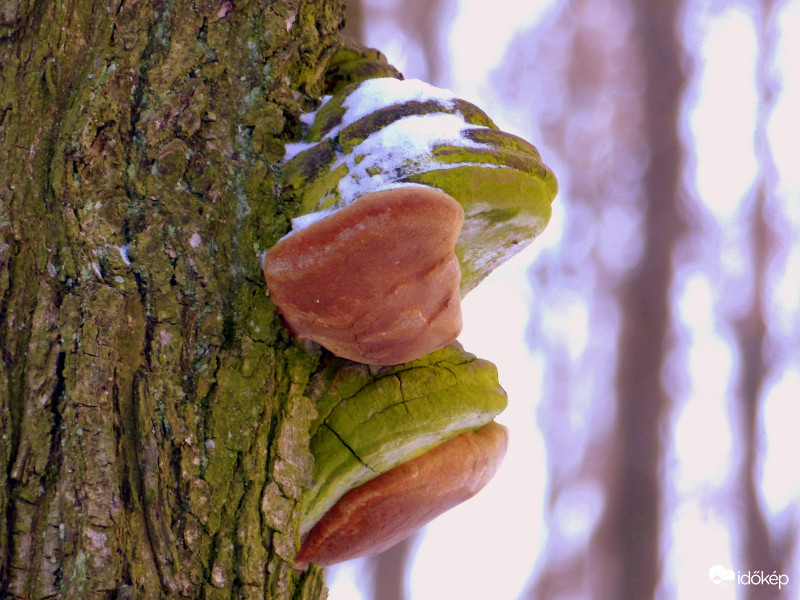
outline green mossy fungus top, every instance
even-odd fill
[[[462,270],[461,292],[462,298],[494,269],[527,246],[546,227],[557,190],[556,179],[534,146],[519,137],[501,131],[481,109],[463,100],[446,96],[448,92],[413,81],[398,83],[393,79],[382,79],[378,82],[357,82],[341,88],[308,118],[308,128],[302,142],[289,150],[283,174],[284,189],[299,207],[300,215],[339,208],[354,201],[363,194],[404,185],[425,185],[443,190],[461,204],[465,213],[464,228],[455,248]],[[381,82],[392,82],[382,98]]]
[[[459,344],[455,343],[407,364],[390,367],[373,367],[334,358],[315,377],[310,386],[312,400],[317,407],[318,415],[311,425],[311,451],[315,458],[314,484],[305,499],[302,532],[306,533],[346,492],[464,432],[476,430],[489,422],[507,406],[507,396],[498,381],[497,370],[493,364],[464,351]]]

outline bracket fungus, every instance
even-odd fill
[[[460,299],[500,264],[527,246],[545,227],[558,185],[534,146],[513,135],[500,131],[480,108],[420,81],[382,77],[348,85],[326,98],[318,110],[301,117],[308,129],[302,142],[288,145],[283,174],[284,193],[299,206],[300,216],[292,221],[292,231],[264,255],[264,272],[271,297],[294,335],[316,341],[339,356],[371,365],[402,364],[442,347],[456,338],[461,328]]]
[[[506,452],[507,436],[505,428],[492,421],[506,406],[507,398],[498,381],[495,366],[464,351],[458,344],[453,344],[402,366],[377,368],[337,359],[319,372],[310,386],[311,399],[315,401],[319,413],[311,428],[311,450],[315,458],[314,481],[303,502],[302,543],[294,564],[300,570],[312,562],[324,566],[385,550],[443,512],[475,494],[490,480]]]
[[[359,200],[289,236],[270,251],[265,267],[271,298],[280,309],[291,331],[299,337],[312,339],[338,356],[369,364],[396,364],[410,361],[452,342],[461,331],[460,291],[460,271],[454,248],[463,220],[463,211],[459,204],[446,194],[431,188],[413,187],[368,193]]]
[[[499,467],[507,448],[507,429],[493,421],[473,432],[465,432],[371,480],[345,494],[308,533],[295,560],[295,566],[302,570],[311,562],[326,567],[354,558],[372,555],[387,549],[409,536],[434,518],[473,496],[485,486]]]

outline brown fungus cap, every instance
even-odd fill
[[[442,513],[470,498],[488,483],[501,463],[507,449],[508,435],[505,427],[493,421],[478,430],[462,434],[350,491],[341,498],[307,534],[295,559],[295,568],[304,569],[312,562],[321,566],[328,566],[351,559],[376,554],[401,541]]]
[[[366,194],[345,207],[282,239],[265,255],[264,272],[271,297],[294,336],[314,340],[338,356],[366,364],[389,365],[408,362],[444,346],[456,339],[462,327],[460,300],[460,267],[454,249],[464,218],[463,208],[450,196],[433,188],[413,186]]]

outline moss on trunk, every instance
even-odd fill
[[[303,392],[317,360],[290,341],[266,295],[260,268],[260,254],[287,230],[295,207],[282,203],[278,179],[284,142],[299,137],[299,114],[323,93],[325,63],[338,46],[343,6],[339,0],[254,2],[215,0],[147,2],[66,0],[60,3],[0,2],[0,469],[6,475],[0,485],[0,596],[32,598],[322,598],[326,594],[319,569],[299,577],[290,566],[298,534],[296,501],[309,479],[308,425],[316,412]]]

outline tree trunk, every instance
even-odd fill
[[[732,327],[739,357],[736,403],[740,459],[737,466],[736,483],[739,499],[740,521],[737,555],[741,565],[752,565],[767,574],[785,574],[791,569],[790,561],[798,536],[796,528],[790,527],[780,530],[774,527],[760,497],[758,480],[763,444],[760,419],[771,371],[770,333],[768,324],[770,277],[770,264],[776,254],[777,241],[782,238],[775,221],[773,203],[778,194],[771,188],[776,187],[777,172],[768,137],[770,118],[774,113],[780,82],[770,68],[777,37],[776,2],[759,2],[754,13],[757,32],[759,36],[756,79],[759,98],[759,109],[754,138],[759,158],[759,169],[753,191],[752,204],[747,220],[749,224],[749,259],[752,265],[752,295],[747,309],[733,320]],[[741,596],[747,600],[768,600],[776,595],[771,585],[748,585]]]
[[[642,257],[620,288],[620,311],[624,315],[618,346],[616,425],[613,459],[606,483],[608,494],[602,519],[594,538],[596,598],[642,600],[656,597],[661,576],[660,549],[662,542],[661,522],[660,464],[663,459],[662,428],[672,400],[662,382],[662,372],[668,350],[673,253],[686,228],[679,204],[681,144],[679,127],[682,89],[685,85],[685,76],[681,64],[681,46],[676,34],[680,4],[675,1],[651,1],[635,4],[634,19],[643,52],[644,71],[649,75],[643,81],[644,112],[643,127],[649,150],[649,162],[643,178],[643,192],[646,202],[643,221],[644,245]]]
[[[266,295],[260,264],[261,253],[287,231],[293,208],[281,202],[279,176],[284,143],[298,137],[300,112],[323,93],[324,64],[337,47],[342,11],[340,0],[235,1],[194,0],[33,3],[0,1],[0,463],[0,598],[323,598],[326,592],[318,568],[299,576],[290,565],[298,538],[296,501],[309,480],[308,424],[315,411],[303,392],[317,360],[289,338]]]

